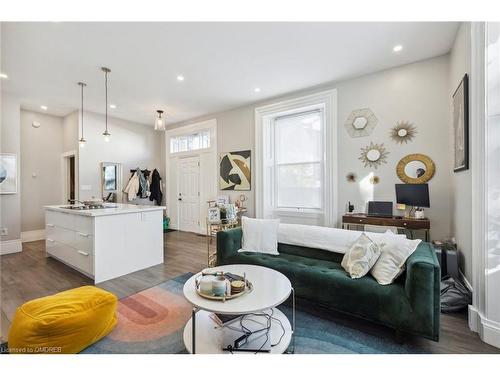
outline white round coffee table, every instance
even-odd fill
[[[264,267],[252,265],[241,265],[228,265],[210,268],[214,271],[223,271],[241,275],[246,274],[247,279],[253,284],[253,290],[247,294],[237,298],[223,302],[206,299],[198,295],[195,288],[195,280],[200,274],[192,276],[184,285],[183,291],[186,298],[193,306],[192,317],[185,326],[183,336],[185,346],[190,353],[204,353],[209,354],[230,353],[222,350],[223,329],[210,318],[210,313],[238,315],[266,312],[280,321],[281,325],[273,319],[271,325],[270,336],[280,338],[279,343],[276,339],[271,348],[271,353],[284,353],[292,340],[295,323],[295,299],[293,294],[293,328],[287,317],[276,307],[286,301],[289,296],[294,293],[292,286],[288,278],[280,272]]]

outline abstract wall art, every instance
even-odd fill
[[[219,186],[220,190],[248,191],[251,190],[251,150],[244,150],[246,151],[241,151],[222,153],[220,156],[220,167]]]

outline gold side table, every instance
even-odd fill
[[[240,220],[236,220],[228,221],[223,220],[216,222],[211,222],[207,220],[207,261],[208,267],[212,267],[216,266],[216,258],[217,254],[216,241],[214,241],[218,232],[237,227],[241,226]]]

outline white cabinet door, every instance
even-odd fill
[[[178,160],[178,198],[178,206],[179,230],[184,231],[199,232],[200,228],[200,208],[199,181],[200,177],[199,162],[199,157],[191,157],[187,158],[183,158]]]

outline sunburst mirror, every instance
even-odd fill
[[[378,144],[371,142],[369,143],[371,144],[361,149],[361,154],[358,159],[362,161],[365,167],[371,167],[376,168],[383,163],[387,163],[387,156],[389,153],[384,146],[384,144]]]
[[[404,143],[411,142],[415,136],[416,132],[416,128],[413,124],[408,121],[399,121],[391,130],[390,134],[392,139],[396,142],[401,144]]]
[[[356,182],[357,178],[357,175],[355,173],[351,172],[347,174],[346,177],[347,182],[353,183]]]

